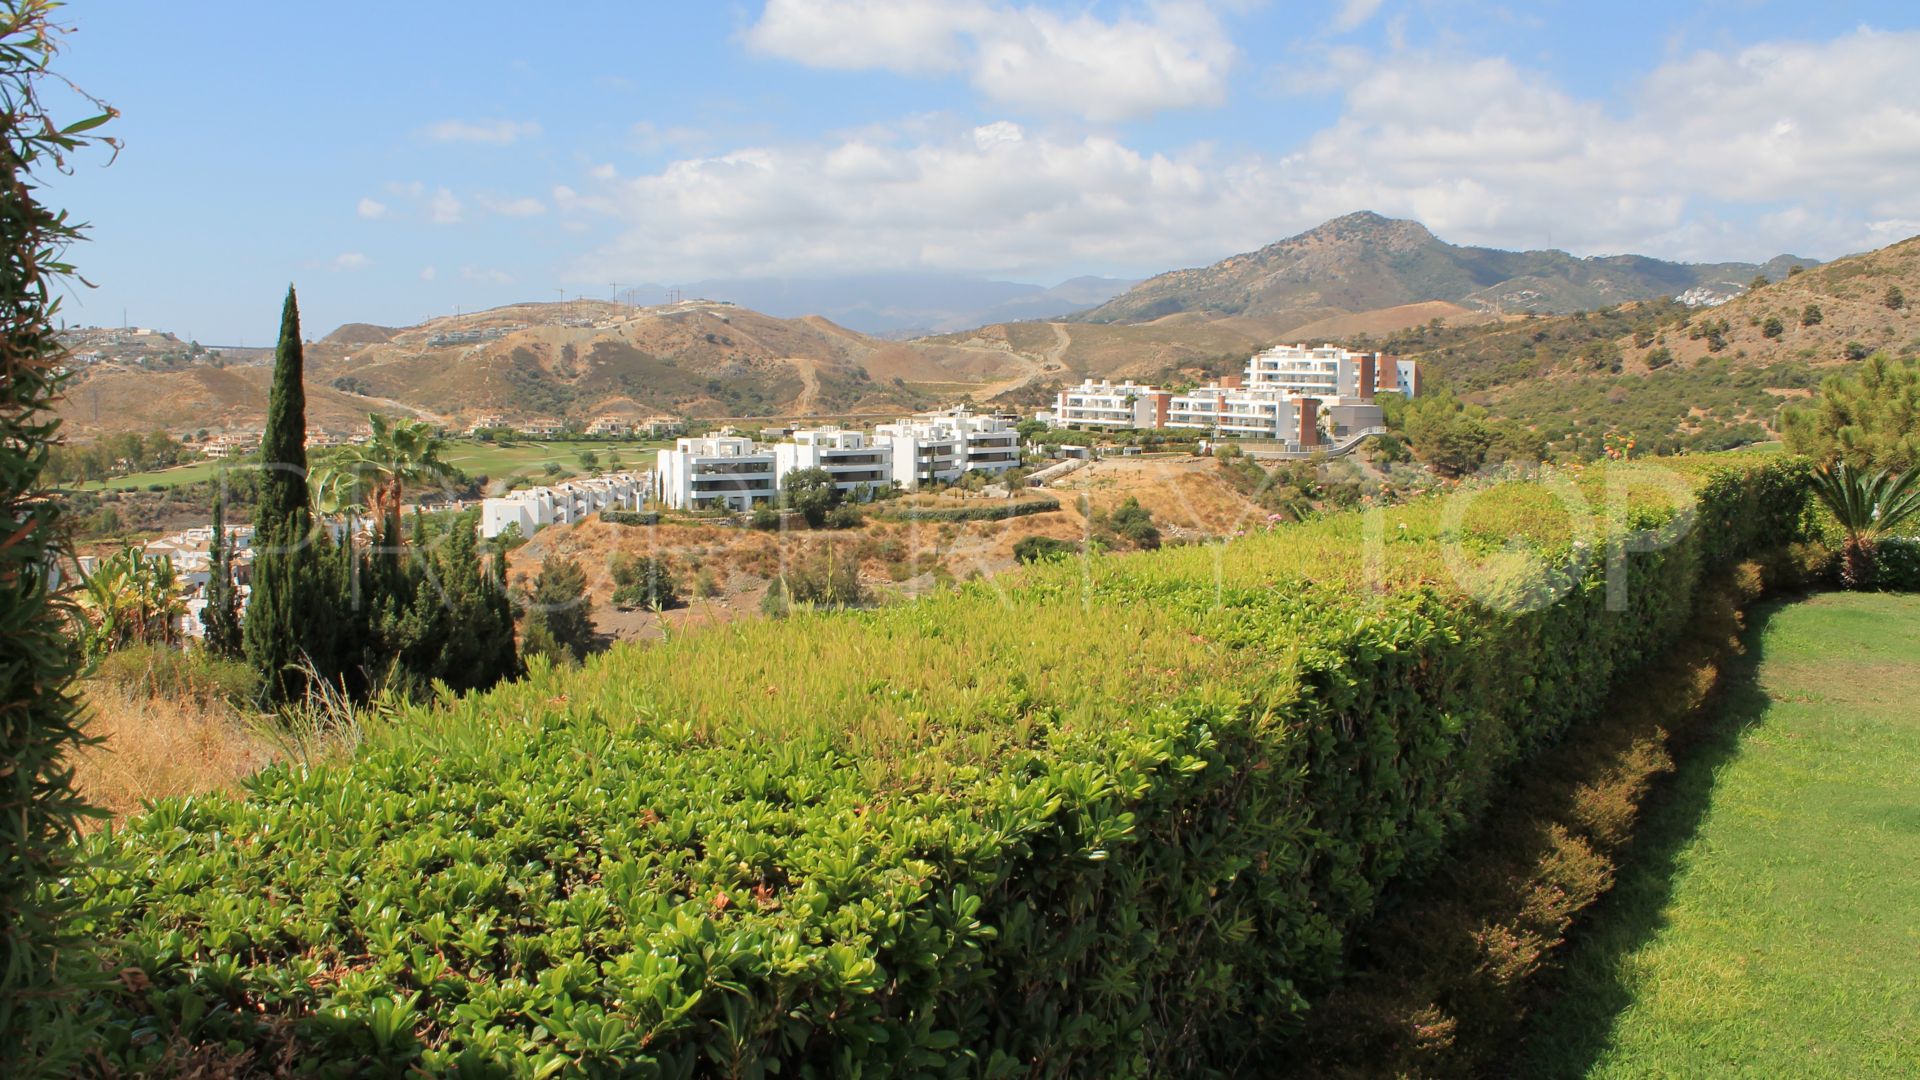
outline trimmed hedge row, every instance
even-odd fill
[[[894,609],[737,624],[607,656],[375,726],[350,765],[264,772],[241,798],[167,800],[94,849],[104,864],[80,889],[117,912],[95,926],[129,976],[94,1004],[106,1055],[123,1066],[152,1067],[186,1044],[285,1056],[299,1074],[654,1075],[1134,1076],[1259,1069],[1339,972],[1346,939],[1388,884],[1427,866],[1512,766],[1595,710],[1616,680],[1670,640],[1689,615],[1706,564],[1792,542],[1802,531],[1805,467],[1780,456],[1732,455],[1656,469],[1633,465],[1395,508],[1376,519],[1340,514],[1227,545],[1038,565],[1002,592],[984,585]],[[1630,540],[1648,542],[1611,576],[1622,610],[1609,610],[1605,554]],[[1679,515],[1662,492],[1679,473],[1699,504]]]
[[[1881,540],[1876,547],[1876,571],[1874,587],[1888,591],[1920,592],[1920,539],[1908,537],[1895,537]]]
[[[656,511],[643,511],[603,509],[598,512],[599,520],[609,524],[632,526],[650,526],[658,524],[661,515]]]
[[[1005,520],[1021,516],[1058,510],[1061,504],[1052,495],[980,505],[961,507],[929,507],[907,506],[881,508],[873,511],[873,516],[884,520],[916,522],[973,522]]]

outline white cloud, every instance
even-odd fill
[[[587,193],[556,189],[556,203],[569,214],[605,214],[627,222],[626,232],[593,258],[591,273],[675,279],[717,274],[792,273],[829,268],[1026,268],[1082,259],[1129,264],[1157,264],[1175,252],[1212,251],[1244,234],[1245,220],[1263,213],[1242,181],[1213,179],[1201,160],[1137,152],[1104,135],[1071,140],[1032,135],[1003,121],[905,147],[856,138],[825,146],[778,149],[752,148],[718,156],[677,161],[658,174],[599,184]]]
[[[421,270],[419,276],[422,281],[432,281],[436,279],[438,275],[438,269],[434,266],[428,265]]]
[[[447,225],[456,224],[463,220],[464,204],[448,188],[440,187],[427,200],[426,207],[429,219],[434,224]]]
[[[541,215],[547,212],[546,206],[537,199],[531,197],[503,198],[483,195],[477,198],[477,202],[488,212],[507,217],[528,217]]]
[[[964,74],[989,100],[1036,112],[1076,114],[1098,123],[1125,120],[1164,110],[1221,104],[1226,97],[1226,76],[1237,54],[1231,39],[1209,6],[1197,0],[1153,0],[1142,8],[1143,18],[1128,13],[1107,21],[1085,10],[1069,17],[1043,7],[967,0],[769,0],[760,19],[745,32],[749,48],[815,67],[838,69],[884,69],[906,74]]]
[[[1035,275],[1093,267],[1142,272],[1211,261],[1361,208],[1420,219],[1449,241],[1519,247],[1552,245],[1583,253],[1634,251],[1682,259],[1764,258],[1785,251],[1821,257],[1884,244],[1920,219],[1920,190],[1904,180],[1920,173],[1920,83],[1907,75],[1920,60],[1920,35],[1859,32],[1825,43],[1778,45],[1676,58],[1644,79],[1628,108],[1613,112],[1507,60],[1432,54],[1338,54],[1344,105],[1338,120],[1287,153],[1222,157],[1205,146],[1149,153],[1108,137],[1036,132],[1005,121],[956,130],[916,119],[896,131],[870,130],[815,144],[750,147],[678,160],[649,175],[603,178],[550,192],[565,228],[613,233],[577,270],[586,279],[686,280],[698,277],[916,268]]]
[[[1693,257],[1716,257],[1735,245],[1756,256],[1755,244],[1844,250],[1874,243],[1868,220],[1920,217],[1920,192],[1904,180],[1920,171],[1920,87],[1907,75],[1920,60],[1920,34],[1861,31],[1828,42],[1759,45],[1732,53],[1702,52],[1670,61],[1643,79],[1624,114],[1614,114],[1504,60],[1407,55],[1354,66],[1344,115],[1288,159],[1307,205],[1319,208],[1366,206],[1417,216],[1454,237],[1491,242],[1540,242],[1550,230],[1556,243],[1598,250],[1652,248]],[[1820,210],[1805,216],[1772,216],[1755,232],[1715,223],[1717,218],[1754,216],[1781,202]]]
[[[356,271],[366,268],[371,262],[367,256],[358,252],[347,252],[337,255],[331,262],[332,269],[339,271]]]
[[[1371,20],[1381,6],[1383,0],[1339,0],[1338,7],[1329,28],[1336,33],[1345,33],[1356,29]]]
[[[494,268],[479,268],[471,266],[464,266],[461,271],[462,278],[467,281],[485,284],[502,286],[514,284],[516,280],[510,273]]]
[[[759,20],[745,32],[746,43],[755,50],[817,67],[839,69],[881,68],[907,74],[965,70],[963,36],[986,30],[995,20],[995,9],[987,3],[949,0],[769,0]]]
[[[502,120],[472,122],[449,119],[430,124],[421,131],[428,140],[439,142],[462,142],[501,146],[509,145],[523,138],[537,137],[541,132],[539,123]]]
[[[387,215],[388,207],[384,204],[370,198],[361,198],[358,203],[356,209],[358,216],[364,219],[377,219]]]

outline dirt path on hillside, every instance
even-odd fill
[[[988,384],[975,392],[975,400],[989,400],[1000,395],[1024,388],[1047,375],[1047,364],[1057,364],[1064,370],[1064,354],[1073,342],[1064,324],[1052,321],[1049,325],[1055,336],[1055,343],[1035,359],[1029,353],[1013,352],[1032,365],[1031,370],[1002,381]]]
[[[792,410],[799,415],[809,415],[818,411],[821,386],[819,378],[817,362],[810,358],[794,356],[783,359],[794,366],[802,381],[803,387],[792,403]]]

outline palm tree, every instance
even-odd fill
[[[350,486],[353,492],[365,490],[373,517],[398,540],[400,510],[406,484],[453,477],[454,469],[440,457],[445,444],[426,421],[388,420],[376,414],[369,417],[372,435],[368,442],[351,449],[334,466],[352,473],[357,481]]]
[[[324,514],[346,517],[350,533],[357,517],[366,511],[365,498],[367,485],[359,471],[347,460],[336,460],[313,470],[310,474],[310,484],[314,508]]]
[[[146,558],[140,548],[131,546],[104,560],[85,579],[77,597],[83,618],[80,637],[90,661],[127,645],[137,643],[174,644],[178,639],[177,617],[185,611],[171,560]]]
[[[1842,553],[1841,577],[1843,586],[1852,590],[1870,584],[1873,574],[1877,541],[1920,514],[1920,467],[1897,473],[1883,469],[1869,476],[1840,460],[1814,471],[1814,489],[1847,535]]]

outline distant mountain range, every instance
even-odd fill
[[[518,304],[395,328],[350,322],[308,348],[308,404],[316,427],[348,427],[376,409],[461,423],[486,412],[512,417],[670,414],[693,417],[883,416],[968,399],[1024,409],[1078,378],[1200,376],[1236,370],[1253,350],[1286,341],[1365,343],[1426,356],[1439,380],[1501,412],[1545,426],[1573,412],[1600,422],[1621,411],[1611,398],[1645,393],[1637,378],[1669,395],[1675,420],[1705,440],[1765,429],[1768,402],[1804,394],[1818,373],[1873,348],[1911,355],[1920,345],[1914,310],[1882,303],[1889,284],[1920,297],[1920,240],[1826,265],[1786,255],[1765,263],[1680,264],[1636,256],[1577,258],[1560,251],[1510,252],[1446,244],[1417,223],[1363,212],[1206,268],[1176,271],[1138,283],[1083,277],[1051,288],[941,275],[696,282],[681,289],[688,302],[642,308],[596,300]],[[110,430],[257,428],[263,415],[269,371],[238,358],[187,357],[159,368],[102,346],[72,384],[60,411],[76,439]],[[1657,410],[1645,408],[1633,425],[1650,433]],[[1592,318],[1521,318],[1586,310]],[[908,341],[896,337],[916,326],[931,332]],[[1824,307],[1824,321],[1805,318],[1808,305]],[[1642,302],[1670,296],[1695,307]],[[1748,292],[1757,275],[1778,283]]]
[[[1783,255],[1766,263],[1684,264],[1634,255],[1577,257],[1555,250],[1517,252],[1448,244],[1417,222],[1361,212],[1340,217],[1309,231],[1203,268],[1173,271],[1148,279],[1109,301],[1073,318],[1096,323],[1144,322],[1179,314],[1256,318],[1269,323],[1293,323],[1439,300],[1494,314],[1572,312],[1631,300],[1688,294],[1708,304],[1738,295],[1756,275],[1783,278],[1792,265],[1815,266],[1818,261]]]
[[[731,302],[781,319],[817,315],[864,334],[889,338],[906,338],[1003,322],[1056,318],[1086,310],[1114,298],[1136,284],[1135,280],[1080,276],[1051,287],[946,274],[922,273],[805,278],[712,279],[676,287],[682,296]],[[638,289],[665,294],[668,287],[649,284]]]

